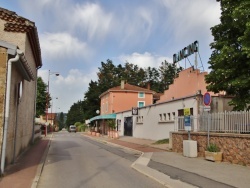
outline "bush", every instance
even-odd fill
[[[212,143],[207,146],[207,151],[212,152],[219,152],[220,151],[219,147],[215,144]]]

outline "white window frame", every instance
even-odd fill
[[[138,105],[139,109],[140,107],[144,107],[145,105],[145,101],[138,101],[137,107]],[[143,106],[139,106],[140,103],[143,103]]]
[[[138,92],[138,98],[145,98],[145,93],[143,92]],[[143,96],[139,96],[142,94],[143,94]]]

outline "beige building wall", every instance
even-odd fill
[[[27,61],[35,77],[34,81],[29,82],[23,79],[23,78],[16,66],[16,62],[13,63],[12,69],[11,92],[10,110],[8,132],[7,136],[6,157],[6,163],[8,164],[16,157],[29,145],[32,140],[33,135],[33,131],[35,112],[35,103],[36,79],[36,72],[37,74],[36,66],[29,40],[26,33],[9,32],[5,32],[3,26],[6,22],[0,19],[0,38],[4,41],[13,45],[18,46],[20,50],[24,52]],[[23,86],[22,93],[22,97],[18,101],[17,96],[17,87],[21,81]],[[5,93],[5,89],[0,91],[1,93]],[[1,60],[1,67],[4,66],[3,63]],[[3,124],[1,122],[1,127]],[[2,133],[2,128],[0,133]],[[15,146],[15,151],[13,150]]]

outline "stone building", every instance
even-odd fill
[[[34,22],[17,15],[16,13],[2,8],[0,8],[0,134],[1,168],[1,173],[3,173],[5,166],[15,161],[19,154],[25,150],[34,139],[34,123],[36,99],[36,89],[37,71],[42,66],[41,53],[37,29]]]

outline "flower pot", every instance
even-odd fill
[[[221,162],[222,160],[222,152],[213,152],[205,151],[205,159],[208,160],[216,162]]]
[[[100,135],[99,131],[98,133],[97,131],[96,136],[99,137]]]
[[[113,131],[113,138],[119,138],[119,136],[118,131]]]

